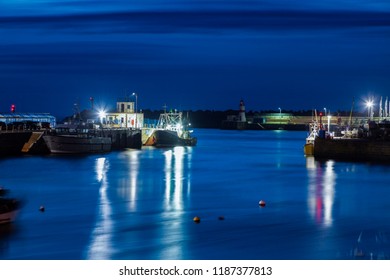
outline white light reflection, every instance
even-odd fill
[[[314,218],[316,222],[325,226],[331,226],[333,221],[332,213],[334,201],[335,185],[336,175],[333,168],[334,161],[327,161],[324,163],[316,162],[313,157],[306,157],[307,162],[306,166],[308,171],[309,178],[308,193],[308,206],[310,215]]]
[[[182,210],[183,206],[182,201],[183,179],[183,167],[184,151],[184,147],[176,147],[172,150],[167,151],[164,153],[165,159],[165,211]]]
[[[191,159],[191,147],[176,147],[172,150],[164,151],[165,161],[165,188],[164,211],[163,218],[170,221],[162,229],[162,243],[166,244],[165,248],[161,254],[160,259],[178,259],[182,258],[183,246],[178,240],[182,238],[184,229],[181,220],[184,212],[184,205],[183,201],[184,197],[189,195],[190,191],[190,179],[183,176],[184,172],[184,168],[190,167]],[[188,157],[188,166],[185,166],[184,161],[184,157]],[[189,176],[190,172],[189,171],[185,173]],[[183,184],[187,179],[187,185]]]
[[[99,211],[97,215],[98,219],[92,233],[92,240],[87,253],[87,259],[110,259],[110,257],[113,252],[113,248],[111,242],[111,234],[113,226],[110,218],[111,212],[110,204],[107,195],[107,190],[108,186],[106,177],[109,165],[106,158],[98,158],[96,161],[96,169],[97,179],[100,184],[98,203],[99,203]]]
[[[129,176],[122,182],[120,190],[123,195],[128,198],[129,204],[128,203],[129,210],[134,211],[136,211],[137,203],[138,200],[136,199],[138,183],[138,179],[140,168],[140,157],[141,151],[132,150],[127,153],[129,157],[129,166],[130,164],[129,172]],[[129,178],[130,181],[126,181]]]

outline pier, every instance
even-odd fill
[[[39,154],[41,155],[51,153],[42,137],[50,131],[48,130],[11,130],[9,131],[0,131],[0,156],[14,156],[26,154]],[[98,132],[103,136],[110,137],[112,142],[111,146],[111,150],[120,150],[129,148],[132,149],[142,149],[141,130],[139,129],[114,128],[112,129],[104,129]]]

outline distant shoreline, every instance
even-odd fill
[[[302,130],[302,126],[310,123],[314,117],[314,110],[284,110],[281,112],[273,110],[250,111],[245,112],[248,123],[259,123],[268,127],[267,129],[277,129],[284,126],[292,126],[288,130],[294,130],[294,124],[300,126],[299,130]],[[183,110],[183,118],[190,123],[192,128],[222,128],[222,124],[227,121],[234,119],[234,117],[238,115],[238,110],[233,110],[229,109],[224,111],[218,110]],[[341,120],[344,123],[349,121],[351,112],[347,111],[332,112],[331,123],[334,124]],[[153,110],[148,109],[139,111],[144,114],[145,121],[150,120],[158,120],[160,114],[164,112],[164,110]],[[92,112],[89,110],[83,110],[80,114],[83,119],[90,119]],[[362,119],[366,117],[365,113],[356,112],[352,114],[352,118]],[[71,116],[61,119],[57,118],[59,124],[64,121]],[[321,113],[317,110],[317,119]]]

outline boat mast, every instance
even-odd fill
[[[354,97],[353,97],[351,109],[350,114],[349,122],[349,126],[353,125],[352,124],[352,115],[354,104]]]
[[[80,112],[78,102],[74,103],[74,111],[73,120],[76,121],[82,121]]]

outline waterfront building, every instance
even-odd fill
[[[51,128],[56,126],[56,118],[48,113],[0,113],[0,123],[7,125],[12,124],[24,124],[31,123],[31,122],[40,124],[41,128],[45,126],[45,124],[49,124]]]

